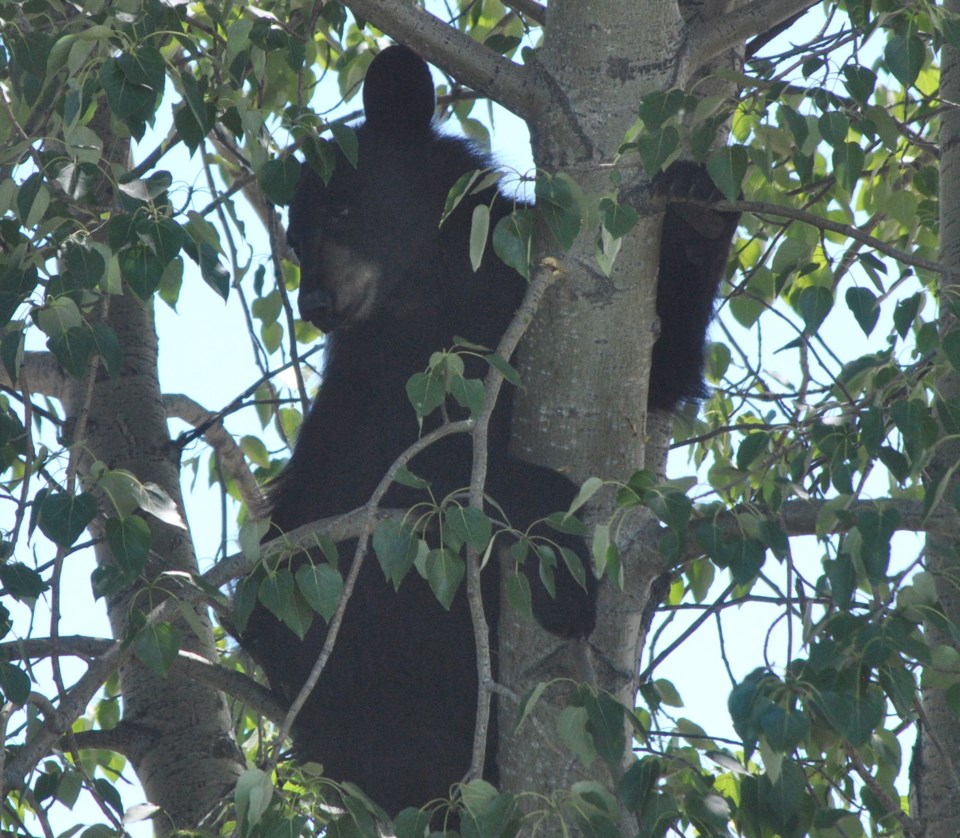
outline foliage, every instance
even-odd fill
[[[675,418],[675,440],[700,480],[658,482],[642,471],[619,488],[619,513],[593,533],[595,559],[615,583],[620,577],[617,533],[637,506],[651,511],[662,524],[661,553],[674,565],[652,649],[684,611],[700,611],[694,628],[734,607],[747,611],[765,601],[778,607],[765,636],[786,652],[730,683],[728,707],[734,739],[673,713],[698,686],[696,672],[678,686],[654,671],[676,648],[652,655],[636,709],[578,685],[558,722],[557,738],[585,765],[605,764],[617,783],[582,782],[522,819],[518,800],[477,780],[465,787],[462,835],[509,835],[534,826],[545,809],[590,834],[615,835],[623,812],[637,813],[644,836],[694,829],[698,834],[764,836],[900,834],[911,825],[903,787],[903,751],[916,724],[919,686],[942,688],[960,713],[958,630],[939,613],[934,571],[922,557],[912,562],[894,533],[934,528],[940,508],[960,506],[945,474],[930,482],[931,456],[960,426],[960,402],[940,382],[960,371],[958,332],[941,332],[939,288],[938,60],[944,42],[960,47],[960,29],[937,5],[850,1],[825,4],[826,26],[790,30],[791,47],[766,46],[729,80],[741,91],[730,98],[673,89],[648,94],[625,135],[619,162],[655,173],[679,153],[703,162],[728,200],[747,202],[708,364],[713,396]],[[311,7],[297,3],[84,2],[81,9],[55,0],[0,4],[3,43],[0,52],[0,358],[7,383],[21,379],[30,349],[44,344],[67,376],[117,375],[124,361],[119,336],[97,316],[113,295],[131,292],[149,305],[176,308],[184,285],[201,278],[217,297],[240,296],[258,363],[257,382],[223,413],[254,406],[260,429],[240,442],[248,467],[263,479],[277,473],[286,455],[271,451],[275,439],[291,440],[302,420],[303,383],[291,399],[272,376],[301,362],[317,332],[292,314],[298,271],[286,258],[269,205],[288,202],[297,178],[294,150],[328,175],[334,142],[351,155],[353,98],[381,34],[334,1]],[[59,589],[63,561],[82,549],[88,526],[113,557],[92,574],[96,597],[109,596],[143,577],[152,542],[145,513],[183,526],[163,489],[101,462],[79,470],[61,406],[24,387],[5,386],[0,397],[0,465],[5,507],[0,560],[3,714],[11,744],[21,743],[41,722],[29,691],[40,688],[14,642],[40,631],[28,618],[42,597]],[[340,817],[322,804],[328,784],[306,768],[283,765],[274,774],[252,768],[237,785],[234,827],[244,834],[370,834],[375,808],[357,789],[343,789]],[[0,818],[11,830],[92,794],[110,823],[119,823],[124,760],[111,750],[49,756],[6,800]],[[566,173],[537,173],[533,190],[547,229],[564,249],[582,235],[595,236],[598,265],[606,274],[639,214],[616,194],[586,195]],[[262,566],[238,588],[238,617],[258,597],[296,630],[333,616],[342,583],[333,546],[325,543],[326,561],[298,570]],[[539,39],[536,22],[493,1],[461,2],[453,26],[500,54],[514,57]],[[447,549],[434,551],[430,583],[443,602],[463,577],[462,544],[483,552],[490,540],[490,520],[449,504],[443,511]],[[531,264],[532,214],[524,209],[489,232],[478,214],[470,257],[503,259],[527,276]],[[483,392],[456,374],[458,356],[450,351],[410,381],[410,396],[421,416],[459,386],[463,403],[479,415]],[[140,662],[166,673],[181,647],[176,626],[145,621],[145,610],[132,618],[128,640]],[[372,540],[384,572],[397,583],[427,549],[408,528],[386,521]],[[240,244],[254,225],[236,198],[246,191],[268,219],[272,258],[247,257]],[[113,679],[72,730],[113,729],[120,719]],[[445,106],[468,136],[487,138],[473,97],[450,85]],[[238,476],[211,458],[210,480],[228,497],[247,500]],[[258,724],[241,712],[235,733],[253,758],[260,743]],[[109,152],[115,137],[135,139],[137,167],[121,167]],[[422,835],[424,816],[408,811],[397,820],[397,835]],[[633,730],[635,759],[623,770],[624,728]],[[333,86],[344,99],[341,119],[326,116]],[[923,629],[934,622],[953,642],[934,646]],[[552,683],[525,697],[523,716]],[[695,650],[677,670],[697,669]],[[14,632],[12,614],[29,615]]]

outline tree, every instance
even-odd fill
[[[284,723],[285,710],[248,678],[207,611],[230,614],[222,587],[289,548],[289,542],[257,551],[262,483],[285,459],[251,436],[236,442],[224,428],[234,411],[254,405],[263,427],[291,439],[307,402],[305,353],[318,335],[292,315],[298,271],[286,255],[278,210],[293,194],[298,148],[323,166],[328,142],[351,143],[346,119],[327,121],[312,88],[328,72],[349,99],[385,35],[412,46],[452,78],[443,105],[467,132],[483,140],[477,98],[497,99],[531,127],[537,214],[531,287],[545,291],[522,347],[513,443],[526,459],[571,470],[591,505],[593,557],[604,576],[600,624],[591,642],[592,684],[567,686],[564,676],[582,672],[583,648],[558,648],[517,611],[501,627],[503,716],[523,715],[518,733],[503,724],[501,794],[475,781],[464,790],[472,834],[559,833],[558,819],[589,834],[831,835],[956,835],[960,683],[956,570],[960,350],[953,274],[958,251],[956,197],[957,8],[925,2],[776,0],[743,3],[643,0],[552,4],[464,0],[434,16],[419,5],[370,0],[292,4],[83,3],[0,4],[3,38],[0,182],[0,441],[4,486],[2,651],[4,824],[21,831],[84,789],[116,829],[123,811],[117,775],[129,759],[157,813],[157,831],[185,828],[368,834],[374,825],[361,796],[346,789],[344,815],[319,804],[324,785],[309,771],[281,762],[256,714]],[[743,221],[707,364],[714,395],[677,416],[645,415],[661,205],[647,184],[676,155],[701,161]],[[667,713],[682,697],[655,669],[675,648],[638,667],[656,609],[658,628],[688,609],[699,613],[689,632],[733,606],[745,611],[775,605],[786,654],[709,691],[727,702],[737,741]],[[176,304],[182,284],[199,275],[219,296],[240,295],[260,368],[255,382],[232,403],[213,410],[159,390],[154,309]],[[180,490],[182,438],[170,440],[166,418],[187,420],[212,447],[211,478],[239,509],[241,552],[200,575]],[[98,556],[92,584],[115,638],[61,637],[58,615],[72,604],[62,582],[64,563],[90,545]],[[234,238],[247,232],[237,210],[241,193],[257,211],[270,242],[270,260],[246,264]],[[305,528],[303,542],[370,530],[375,521],[363,513]],[[12,634],[9,613],[44,596],[53,616]],[[183,147],[212,196],[163,166],[174,147]],[[665,478],[669,447],[684,452],[698,476]],[[902,531],[925,534],[918,557],[903,555],[891,537]],[[272,378],[284,366],[299,375],[292,400]],[[86,668],[72,684],[60,672],[64,657],[81,657]],[[903,749],[918,729],[906,800]],[[144,147],[147,125],[170,126],[157,147]],[[53,674],[48,683],[30,681],[41,660]],[[416,834],[413,814],[397,825],[398,835]],[[532,241],[518,233],[507,242],[516,251]]]

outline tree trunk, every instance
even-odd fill
[[[216,812],[243,769],[244,761],[232,737],[231,718],[223,695],[197,682],[161,677],[132,659],[120,672],[123,706],[124,753],[131,759],[149,801],[163,808],[156,820],[157,833],[162,835],[176,828],[195,827],[212,812]],[[123,365],[116,381],[100,370],[89,401],[86,437],[81,441],[91,456],[112,468],[129,470],[142,482],[152,482],[164,489],[184,515],[179,482],[179,451],[169,439],[157,375],[157,339],[150,310],[128,291],[110,299],[107,323],[116,332],[123,350]],[[145,514],[152,533],[152,549],[145,573],[154,585],[125,590],[107,601],[113,635],[118,639],[128,636],[131,609],[149,612],[172,586],[156,584],[158,575],[174,570],[194,574],[198,569],[189,532]],[[207,615],[201,611],[191,625],[203,627],[203,637],[184,622],[179,624],[184,648],[215,661],[217,657]],[[74,409],[83,404],[82,393],[74,392],[67,401]],[[107,546],[98,547],[98,562],[110,561]]]
[[[162,808],[156,819],[156,834],[165,835],[174,829],[193,828],[218,809],[244,769],[244,759],[233,739],[230,714],[223,694],[194,681],[161,677],[133,659],[119,671],[123,702],[122,751],[131,760],[149,801]],[[129,470],[141,483],[153,482],[173,500],[185,522],[179,475],[180,451],[170,441],[157,371],[157,338],[151,310],[125,287],[124,294],[107,298],[105,322],[116,334],[124,357],[119,375],[113,380],[100,365],[90,392],[84,393],[85,381],[71,380],[64,402],[68,416],[83,433],[74,443],[85,451],[81,474],[97,459],[109,468]],[[175,571],[196,575],[198,567],[189,532],[144,513],[152,535],[152,550],[143,576],[150,582],[108,597],[107,607],[114,638],[128,638],[132,609],[148,614],[177,583],[159,583],[160,574]],[[201,611],[191,623],[181,622],[182,647],[216,662],[217,654],[207,613]],[[129,163],[129,140],[105,141],[105,158],[123,171]],[[94,127],[100,137],[111,136],[106,113],[99,113]],[[106,183],[97,196],[100,207],[110,207],[114,199]],[[102,542],[97,549],[98,563],[112,562],[108,547]],[[109,501],[102,499],[102,510],[109,515]]]
[[[538,231],[539,256],[556,259],[563,274],[550,289],[522,347],[521,376],[525,387],[518,392],[514,418],[514,447],[523,458],[566,471],[578,482],[594,474],[625,479],[637,468],[663,469],[665,423],[657,423],[657,440],[649,438],[645,405],[650,358],[655,336],[655,296],[660,216],[647,214],[624,240],[611,276],[604,276],[596,266],[593,235],[581,233],[570,252],[564,255],[545,229]],[[565,3],[549,7],[541,71],[564,99],[531,126],[537,172],[565,171],[589,194],[610,194],[616,191],[610,177],[615,156],[644,93],[671,87],[681,21],[675,3],[609,0],[603,4]],[[629,546],[623,594],[604,584],[600,597],[598,627],[591,639],[595,684],[631,708],[635,700],[638,653],[642,645],[641,620],[651,581],[662,570],[651,521],[635,523],[636,541]],[[506,724],[499,754],[505,789],[532,788],[545,793],[568,786],[578,770],[610,785],[610,778],[599,759],[586,772],[580,765],[552,758],[556,714],[563,704],[562,689],[553,686],[540,701],[538,714],[514,738]],[[511,689],[523,694],[548,672],[568,674],[580,682],[591,675],[576,644],[566,650],[567,661],[559,667],[555,647],[529,620],[501,627],[501,677]],[[619,200],[644,211],[646,176],[635,157],[636,165],[620,168]],[[595,497],[596,520],[606,520],[613,508],[613,492]],[[631,732],[627,730],[625,760],[630,757]],[[635,833],[636,822],[624,823],[625,834]],[[650,462],[651,442],[658,460]]]
[[[925,834],[934,838],[952,838],[960,833],[960,721],[945,688],[923,685],[923,718],[911,768],[912,817],[924,825]],[[954,107],[947,107],[941,115],[940,140],[940,259],[947,271],[940,276],[940,339],[960,326],[949,305],[956,297],[960,266],[960,112]],[[960,566],[956,540],[930,535],[926,541],[929,568],[935,575],[942,614],[949,627],[960,625]],[[932,463],[927,488],[928,493],[937,490],[942,480],[948,480],[948,486],[940,495],[948,505],[960,485],[955,469],[960,459],[960,443],[954,438],[948,438],[940,443]],[[960,96],[960,54],[946,39],[942,45],[941,94],[944,101],[956,102]],[[938,398],[947,401],[960,399],[960,377],[944,363],[944,372],[938,380]],[[944,630],[944,622],[930,620],[925,627],[931,649],[942,644],[956,648],[955,636]],[[948,13],[960,14],[960,1],[950,0],[944,4]]]

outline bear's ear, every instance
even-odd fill
[[[399,137],[412,136],[418,137],[429,131],[433,118],[435,106],[435,92],[432,78],[426,62],[412,50],[402,45],[393,45],[382,51],[375,57],[367,71],[363,91],[363,100],[366,123],[379,132],[394,134]]]

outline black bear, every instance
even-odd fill
[[[340,154],[329,184],[305,164],[289,214],[288,238],[301,263],[300,316],[328,333],[322,385],[273,496],[272,524],[278,532],[364,505],[396,456],[441,420],[436,411],[420,426],[404,390],[411,375],[425,368],[432,353],[452,347],[459,337],[493,349],[523,297],[525,280],[489,254],[475,274],[467,257],[472,210],[478,203],[493,204],[491,226],[512,209],[509,199],[494,200],[495,188],[468,198],[440,225],[448,190],[464,172],[490,167],[490,161],[465,141],[440,134],[433,125],[435,91],[427,65],[409,49],[397,45],[381,51],[368,69],[363,94],[365,121],[357,130],[358,159],[355,167]],[[298,717],[293,733],[297,757],[321,762],[328,777],[358,784],[391,814],[446,796],[470,768],[477,686],[474,638],[463,585],[446,611],[417,572],[411,572],[396,592],[372,556],[366,558],[328,665]],[[564,475],[508,456],[511,395],[504,387],[490,424],[487,493],[509,526],[570,549],[589,567],[588,551],[583,541],[535,523],[549,514],[568,509],[577,489]],[[302,642],[258,602],[242,632],[241,643],[262,668],[280,700],[292,701],[314,664],[327,630],[317,619]],[[530,581],[534,616],[549,631],[567,638],[589,637],[595,622],[595,581],[589,570],[579,583],[561,561],[556,564],[554,596],[539,581],[535,557],[522,567]],[[420,453],[408,466],[440,500],[469,485],[472,455],[469,437],[451,435]],[[703,338],[679,323],[682,360],[690,369],[672,371],[650,404],[668,408],[700,393]],[[709,317],[720,273],[713,277],[681,277],[696,309]],[[483,598],[492,632],[497,628],[500,564],[492,560],[482,573]],[[425,492],[395,483],[381,505],[406,509],[425,500]],[[470,353],[464,357],[467,377],[480,378],[487,364]],[[451,420],[467,414],[450,398],[444,411]],[[484,777],[496,782],[496,768],[489,748]],[[677,326],[675,318],[661,314],[665,327]]]
[[[368,69],[364,90],[365,123],[357,129],[359,156],[356,168],[341,156],[328,185],[306,165],[289,212],[288,238],[301,263],[300,315],[328,333],[322,385],[273,497],[272,524],[278,532],[364,505],[396,456],[441,420],[428,415],[421,428],[404,390],[409,377],[427,366],[431,353],[453,347],[457,337],[493,349],[525,293],[524,279],[491,256],[476,274],[470,266],[467,244],[473,205],[493,199],[492,191],[470,199],[439,226],[448,190],[463,172],[488,167],[490,162],[462,140],[440,135],[432,126],[435,92],[427,65],[409,49],[397,46],[382,51]],[[445,797],[470,768],[478,683],[474,638],[463,584],[448,611],[414,570],[395,591],[373,556],[366,558],[328,665],[297,719],[293,737],[298,757],[322,762],[326,776],[356,783],[391,814]],[[521,532],[551,513],[568,510],[577,488],[560,473],[508,457],[510,392],[504,387],[489,426],[487,494],[496,501],[510,526]],[[323,644],[327,627],[318,619],[302,642],[258,602],[242,632],[241,643],[263,669],[273,690],[288,702],[299,692]],[[563,637],[588,637],[595,622],[595,588],[585,542],[540,525],[532,533],[576,551],[586,571],[586,583],[578,583],[559,561],[552,597],[528,567],[534,615],[545,628]],[[469,485],[472,459],[471,439],[458,434],[424,450],[408,465],[439,500]],[[497,626],[500,565],[492,560],[482,573],[485,610],[491,627]],[[382,502],[385,507],[406,508],[425,501],[426,493],[395,484]],[[474,355],[465,357],[467,377],[481,378],[488,366]],[[466,412],[450,399],[444,410],[450,418],[464,418]],[[493,224],[511,209],[508,200],[495,203]],[[497,769],[491,756],[483,776],[495,782]]]
[[[688,161],[677,161],[654,179],[654,191],[662,197],[680,199],[668,204],[662,228],[656,306],[661,331],[653,348],[648,396],[648,409],[670,411],[683,401],[695,401],[706,395],[703,379],[704,353],[707,330],[714,313],[714,303],[728,260],[731,243],[740,219],[740,213],[716,211],[702,202],[715,202],[723,197],[702,166]],[[700,203],[683,202],[686,197]]]

